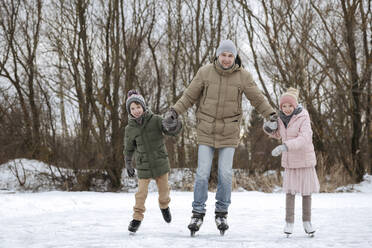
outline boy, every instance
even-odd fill
[[[158,115],[153,114],[146,106],[143,97],[134,90],[129,90],[126,104],[126,108],[129,114],[129,119],[128,124],[125,129],[125,147],[124,152],[126,169],[129,177],[134,177],[135,171],[132,165],[133,154],[135,158],[138,177],[138,191],[135,195],[135,202],[133,218],[129,225],[128,229],[131,233],[137,231],[144,217],[145,207],[145,201],[147,197],[148,188],[151,178],[155,179],[158,188],[159,196],[159,205],[164,219],[167,223],[171,223],[171,215],[169,207],[170,198],[169,195],[170,191],[168,183],[168,174],[170,170],[169,161],[164,142],[164,134],[174,136],[178,134],[182,127],[181,121],[178,121],[177,125],[169,127],[169,124]]]

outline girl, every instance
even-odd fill
[[[293,234],[294,217],[295,194],[299,192],[302,196],[302,214],[303,226],[306,233],[312,235],[315,231],[311,224],[311,194],[319,191],[319,183],[315,168],[316,162],[316,158],[312,141],[312,133],[309,114],[302,106],[298,104],[298,91],[293,88],[289,88],[287,92],[280,97],[280,111],[277,125],[272,125],[273,123],[268,121],[264,123],[264,131],[270,136],[282,140],[282,144],[272,150],[272,156],[278,156],[282,154],[281,164],[284,168],[283,189],[286,193],[286,223],[283,231],[288,235]]]
[[[135,171],[132,165],[132,157],[135,156],[138,179],[138,191],[135,195],[135,202],[133,218],[129,225],[128,230],[133,233],[137,231],[144,217],[145,207],[145,201],[147,197],[149,183],[151,179],[155,179],[158,188],[159,196],[159,206],[164,219],[167,223],[171,223],[171,214],[168,206],[170,201],[170,192],[168,182],[168,174],[170,170],[169,161],[164,142],[164,134],[173,136],[178,134],[182,127],[180,119],[174,125],[163,120],[160,116],[153,114],[150,110],[146,108],[144,98],[134,90],[129,90],[126,103],[126,107],[129,114],[129,119],[128,124],[125,129],[125,145],[124,152],[126,169],[129,177],[134,177]]]

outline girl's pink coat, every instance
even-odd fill
[[[314,148],[312,141],[312,137],[313,133],[311,127],[310,118],[307,110],[303,109],[299,114],[293,116],[288,124],[286,129],[283,122],[279,117],[278,124],[278,129],[275,133],[271,134],[268,133],[264,130],[268,135],[274,138],[281,139],[284,144],[288,147],[288,152],[282,152],[282,167],[287,168],[294,168],[315,167],[316,163],[316,158]]]

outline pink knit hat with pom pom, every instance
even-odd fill
[[[298,103],[298,95],[299,93],[297,89],[290,87],[280,98],[280,109],[282,109],[282,105],[285,103],[289,103],[295,108],[297,107]]]

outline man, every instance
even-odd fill
[[[171,109],[167,112],[165,120],[170,129],[174,126],[179,115],[183,113],[194,104],[198,103],[198,107],[196,112],[197,122],[198,164],[194,187],[194,198],[191,222],[188,227],[192,236],[200,229],[206,211],[205,206],[208,195],[208,182],[215,149],[219,151],[218,168],[218,180],[215,209],[215,219],[217,227],[223,235],[228,226],[226,219],[231,201],[232,177],[232,166],[235,149],[238,145],[240,136],[240,125],[242,117],[242,94],[244,94],[259,113],[273,120],[274,130],[276,122],[274,121],[277,117],[274,110],[269,104],[253,80],[251,74],[243,68],[235,46],[231,40],[223,40],[216,51],[216,57],[213,63],[201,67],[192,81],[181,97]]]

